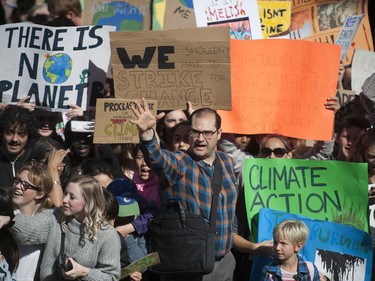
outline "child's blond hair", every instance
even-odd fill
[[[274,240],[277,240],[277,238],[282,238],[289,241],[295,246],[300,242],[304,244],[306,243],[309,233],[309,231],[306,225],[303,221],[297,220],[286,220],[276,225],[273,231],[273,236]]]

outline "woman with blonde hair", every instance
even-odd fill
[[[44,210],[31,217],[17,215],[14,220],[16,224],[11,228],[17,240],[22,243],[33,244],[45,243],[45,247],[41,265],[40,280],[59,280],[83,278],[90,280],[118,280],[120,275],[120,239],[116,231],[103,216],[106,203],[101,185],[93,178],[89,176],[77,176],[69,181],[64,192],[63,207],[50,210]],[[10,217],[0,216],[0,227],[10,221]]]
[[[15,178],[12,181],[12,200],[15,210],[15,214],[19,213],[26,217],[33,216],[52,205],[49,197],[53,184],[45,165],[37,163],[23,165],[18,171]],[[38,280],[40,260],[44,247],[43,243],[27,244],[19,243],[19,254],[20,256],[19,265],[15,274],[16,280],[27,281]]]

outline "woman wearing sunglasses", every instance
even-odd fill
[[[249,158],[253,158],[253,156],[237,148],[234,144],[234,140],[231,134],[222,134],[222,138],[219,142],[219,149],[229,154],[233,159],[235,171],[239,185],[239,192],[236,210],[237,233],[233,233],[233,239],[236,261],[236,265],[235,276],[240,279],[248,280],[250,274],[251,262],[247,256],[248,254],[270,256],[272,253],[272,241],[264,241],[260,243],[254,243],[248,240],[249,235],[249,228],[247,224],[247,219],[243,183],[243,175],[242,173],[245,159]],[[290,140],[286,137],[274,134],[260,136],[259,145],[259,153],[257,157],[264,158],[292,158],[293,154],[292,146]]]
[[[33,216],[44,209],[50,207],[51,203],[48,196],[52,189],[53,184],[47,170],[46,166],[38,163],[25,165],[18,170],[17,175],[12,181],[12,201],[15,208],[16,212],[26,216]],[[39,269],[38,265],[44,246],[43,244],[37,244],[31,245],[19,244],[19,250],[20,258],[19,265],[15,274],[16,280],[28,281],[39,280]]]
[[[283,135],[269,134],[271,135],[266,135],[262,138],[261,139],[259,144],[260,148],[259,154],[258,157],[263,158],[292,158],[293,154],[293,149],[290,141],[287,137],[281,136]]]

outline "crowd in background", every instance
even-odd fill
[[[121,269],[148,254],[148,222],[160,212],[163,202],[175,197],[185,203],[188,209],[209,218],[211,183],[216,158],[220,159],[224,175],[219,206],[221,214],[217,219],[217,240],[215,244],[215,269],[210,276],[184,276],[156,275],[148,269],[141,272],[133,272],[127,279],[135,280],[249,280],[252,258],[257,255],[271,256],[276,253],[280,262],[266,267],[263,271],[263,280],[281,280],[271,278],[291,278],[282,280],[327,280],[300,258],[298,253],[306,241],[309,232],[304,225],[293,221],[277,226],[273,232],[274,241],[253,243],[246,217],[243,180],[244,159],[256,157],[308,159],[324,161],[335,160],[368,164],[369,203],[371,232],[375,246],[375,221],[374,217],[375,183],[375,78],[375,74],[366,79],[361,94],[348,104],[340,108],[336,97],[328,98],[324,108],[335,112],[335,131],[331,141],[316,141],[312,147],[306,145],[306,141],[276,134],[250,135],[222,132],[220,116],[212,109],[194,109],[188,101],[186,108],[160,112],[155,117],[147,109],[147,100],[137,101],[132,109],[137,118],[133,121],[140,133],[140,144],[93,144],[93,132],[76,132],[72,121],[93,121],[93,113],[74,105],[65,113],[52,112],[38,108],[25,97],[15,105],[1,104],[0,121],[1,149],[0,155],[0,280],[119,280]],[[26,21],[53,26],[73,26],[82,24],[82,11],[78,0],[50,0],[45,4],[31,5],[31,1],[3,0],[0,12],[0,23]],[[338,71],[338,88],[350,90],[350,67],[341,65]],[[108,78],[104,97],[114,97],[113,80]]]

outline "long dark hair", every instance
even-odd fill
[[[17,269],[19,262],[19,255],[17,243],[14,239],[12,234],[7,227],[3,227],[0,231],[0,249],[1,253],[5,258],[9,265],[9,270],[13,273]],[[10,216],[12,220],[14,217],[12,201],[10,190],[9,188],[7,189],[0,187],[0,215],[5,216]]]
[[[25,163],[34,161],[38,162],[42,162],[47,165],[46,161],[50,153],[55,149],[65,149],[64,145],[54,139],[50,137],[41,137],[36,141],[35,141],[33,145],[30,149],[25,156]],[[70,178],[71,174],[71,162],[68,156],[64,160],[65,165],[63,170],[60,176],[60,180],[63,188],[65,188],[66,184]]]

